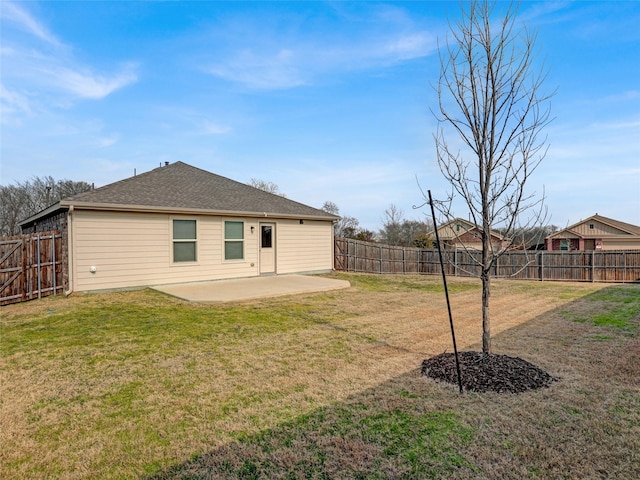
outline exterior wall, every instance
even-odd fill
[[[81,291],[119,288],[253,276],[257,275],[257,234],[251,234],[248,219],[232,218],[227,220],[245,220],[245,256],[243,260],[223,261],[224,244],[223,233],[224,219],[217,217],[182,215],[76,211],[72,215],[73,244],[72,248],[73,262],[73,290]],[[197,221],[197,262],[172,262],[172,219],[193,219]],[[95,274],[90,271],[92,266],[96,267]]]
[[[249,277],[259,275],[259,222],[265,219],[146,213],[102,212],[76,210],[71,214],[73,290],[84,291],[136,287],[174,283]],[[332,269],[332,222],[306,222],[302,225],[297,221],[268,219],[276,223],[276,273],[289,273],[328,270]],[[197,261],[172,263],[172,219],[192,219],[197,221]],[[231,221],[244,221],[244,260],[224,261],[224,220]],[[91,272],[91,267],[95,267],[95,272]]]
[[[627,233],[618,229],[594,220],[586,221],[572,228],[573,231],[580,236],[590,238],[597,238],[615,235],[623,235]],[[589,225],[594,225],[592,230]]]
[[[64,211],[60,211],[54,215],[37,221],[30,226],[22,229],[22,233],[26,234],[49,231],[55,230],[65,234],[67,230],[67,212],[65,209]]]
[[[547,249],[549,250],[560,251],[562,248],[562,242],[565,241],[567,242],[568,251],[576,251],[580,249],[580,239],[576,238],[565,238],[561,239],[559,238],[550,239],[551,247],[552,248],[548,248],[549,244],[547,243]]]
[[[443,239],[444,248],[451,249],[457,248],[457,249],[482,250],[482,244],[481,235],[475,231],[464,233],[458,237],[451,239]],[[495,249],[500,249],[502,245],[501,240],[494,237],[492,237],[492,242]]]
[[[314,272],[331,271],[333,267],[333,226],[332,222],[315,221],[305,220],[303,225],[297,220],[279,220],[276,227],[276,266],[276,273],[281,274],[301,272]]]
[[[461,222],[450,222],[438,228],[438,234],[441,240],[448,240],[456,238],[456,237],[465,235],[465,232],[469,232],[470,227],[466,224]],[[472,227],[474,231],[476,227]]]
[[[592,250],[590,240],[592,240],[594,249],[599,251],[626,250],[640,250],[640,238],[608,238],[603,238],[588,239],[568,238],[564,239],[569,243],[569,250],[574,251],[588,251]],[[561,250],[561,242],[563,239],[557,238],[552,239],[547,239],[547,250]]]
[[[626,239],[622,238],[614,239],[608,239],[606,238],[602,239],[602,250],[640,250],[640,237]]]

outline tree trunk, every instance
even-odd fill
[[[490,321],[490,311],[489,307],[490,289],[491,278],[488,271],[483,271],[482,276],[482,349],[484,354],[491,354],[491,344]]]
[[[482,292],[482,345],[483,353],[487,354],[491,354],[491,335],[490,312],[490,296],[491,278],[492,250],[490,230],[490,223],[486,217],[483,220],[482,245],[482,264],[481,268]]]

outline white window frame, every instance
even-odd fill
[[[231,219],[223,221],[222,230],[223,228],[222,235],[223,239],[222,254],[224,262],[244,262],[246,257],[246,239],[245,230],[246,222],[243,220],[238,220]],[[242,245],[242,258],[232,258],[228,259],[226,251],[227,242],[240,242]],[[226,223],[238,223],[242,225],[242,238],[227,238],[226,227]]]
[[[199,248],[198,241],[199,231],[198,220],[194,218],[172,217],[170,222],[171,236],[171,264],[176,265],[197,264],[199,257]],[[191,239],[178,239],[174,238],[174,225],[175,221],[190,221],[195,223],[195,238]],[[174,254],[175,252],[174,247],[176,243],[193,243],[195,248],[195,260],[176,260]]]

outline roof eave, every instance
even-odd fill
[[[64,200],[60,202],[62,206],[72,208],[75,210],[88,210],[111,211],[151,213],[187,214],[198,215],[214,215],[230,217],[248,217],[271,218],[296,219],[311,220],[332,221],[339,220],[340,217],[328,214],[326,215],[292,214],[272,212],[240,211],[221,210],[175,207],[123,204],[94,203],[88,202],[65,202]]]
[[[50,216],[54,214],[58,211],[65,211],[68,207],[62,205],[61,202],[57,202],[49,207],[17,223],[21,228],[28,225],[41,218]]]

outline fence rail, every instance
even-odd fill
[[[510,251],[501,256],[494,267],[493,273],[495,277],[543,281],[575,281],[620,283],[640,281],[640,250],[634,251],[591,251],[583,252],[529,251]],[[414,273],[419,274],[440,274],[440,265],[437,250],[426,250],[415,248],[384,245],[336,237],[334,269],[341,271],[388,274]],[[479,263],[481,253],[461,250],[444,250],[445,274],[456,276],[478,276],[480,271]]]
[[[0,305],[4,305],[21,302],[63,292],[64,287],[63,283],[64,261],[62,235],[55,231],[50,231],[31,234],[0,238]]]

